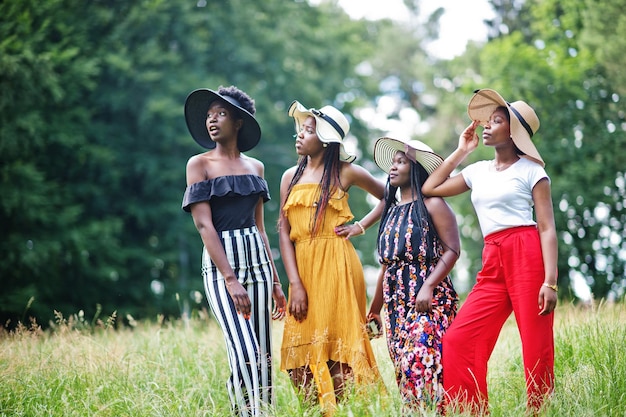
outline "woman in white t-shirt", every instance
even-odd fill
[[[503,325],[513,311],[521,338],[527,390],[527,405],[530,410],[538,410],[553,390],[554,374],[553,314],[557,301],[557,241],[549,178],[544,169],[545,164],[531,140],[540,123],[533,109],[523,101],[508,103],[493,89],[476,90],[468,105],[468,114],[473,121],[460,136],[457,149],[429,176],[422,189],[424,195],[446,197],[471,190],[471,200],[476,212],[484,238],[482,265],[475,284],[443,339],[444,386],[450,407],[481,414],[488,411],[487,364]],[[479,125],[483,125],[482,144],[495,148],[494,160],[477,162],[466,167],[457,175],[450,175],[468,155],[478,147],[479,139],[476,130]]]

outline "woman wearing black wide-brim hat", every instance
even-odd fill
[[[276,271],[263,221],[263,205],[270,197],[262,162],[241,153],[253,148],[261,139],[261,130],[254,116],[255,110],[254,101],[245,93],[234,86],[221,87],[217,90],[199,89],[190,93],[185,102],[185,119],[193,139],[209,151],[190,157],[186,171],[187,185],[182,204],[184,210],[190,213],[204,245],[202,257],[202,274],[207,300],[227,340],[229,364],[232,373],[227,385],[234,415],[258,415],[273,401],[271,355],[271,319],[283,319],[285,312],[286,300]],[[276,304],[271,312],[272,298]]]
[[[528,409],[534,416],[554,389],[554,368],[553,313],[557,303],[557,240],[551,195],[550,179],[544,169],[545,163],[531,139],[539,129],[539,120],[533,108],[523,101],[508,102],[493,89],[476,90],[468,105],[468,113],[473,122],[460,135],[457,149],[430,175],[422,188],[425,195],[445,197],[460,194],[469,190],[483,236],[482,268],[476,278],[476,283],[443,339],[444,386],[451,401],[480,415],[488,411],[487,364],[503,325],[513,311],[519,329],[526,381]],[[494,159],[474,162],[455,175],[450,175],[480,143],[476,131],[479,125],[483,126],[482,143],[494,149]]]

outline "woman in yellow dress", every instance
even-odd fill
[[[289,108],[289,115],[294,118],[296,130],[296,150],[299,157],[298,164],[285,171],[281,180],[280,195],[282,208],[279,220],[280,250],[289,281],[288,315],[285,324],[281,352],[281,369],[287,371],[296,389],[308,399],[316,392],[323,410],[332,410],[344,390],[346,382],[365,383],[378,381],[379,374],[366,329],[366,292],[362,265],[349,237],[361,234],[380,218],[380,204],[360,221],[348,224],[354,217],[348,204],[348,190],[353,185],[361,188],[380,200],[384,193],[384,184],[362,167],[352,163],[357,158],[346,153],[342,142],[349,130],[349,124],[345,116],[331,105],[318,109],[307,109],[295,100]]]

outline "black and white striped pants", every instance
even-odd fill
[[[250,228],[222,231],[220,237],[230,264],[239,280],[247,291],[251,301],[251,314],[248,320],[237,312],[225,286],[224,278],[210,259],[206,247],[203,251],[202,264],[202,272],[205,290],[209,305],[221,328],[225,339],[231,375],[227,383],[231,404],[236,415],[247,416],[259,416],[267,413],[269,405],[273,402],[272,378],[271,341],[272,271],[270,260],[259,231],[255,226]]]

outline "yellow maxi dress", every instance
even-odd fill
[[[291,226],[290,238],[294,243],[298,271],[308,297],[308,311],[306,319],[299,324],[291,315],[286,318],[281,350],[281,371],[307,366],[313,371],[321,406],[336,402],[327,364],[329,360],[348,364],[352,368],[355,382],[359,384],[379,381],[380,377],[370,342],[365,329],[366,311],[366,292],[362,265],[350,240],[337,236],[334,231],[335,227],[350,221],[354,218],[348,204],[348,193],[339,190],[329,201],[322,226],[315,237],[311,237],[311,225],[320,186],[314,182],[294,185],[283,208]]]

